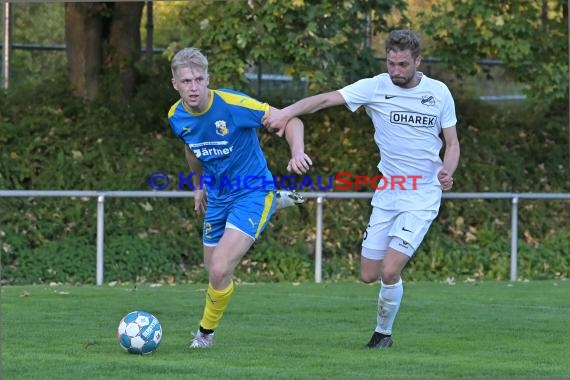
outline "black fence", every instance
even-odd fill
[[[16,85],[21,82],[39,80],[53,73],[66,69],[65,45],[57,44],[23,44],[13,43],[10,66],[10,85]],[[477,61],[483,68],[482,75],[455,79],[461,83],[456,84],[467,91],[469,97],[491,102],[514,101],[523,101],[527,98],[522,92],[522,86],[508,79],[504,71],[502,62],[498,60],[487,59]],[[296,79],[278,72],[265,72],[253,68],[244,75],[251,82],[252,96],[270,98],[283,98],[283,94],[287,94],[288,101],[295,100],[307,96],[309,93],[307,80],[301,79]],[[421,69],[429,76],[437,78],[444,77],[446,82],[450,82],[449,73],[439,58],[425,57],[422,61]],[[162,54],[166,49],[154,47],[152,54]],[[378,57],[379,61],[384,61],[385,57]],[[144,48],[143,53],[148,53]]]

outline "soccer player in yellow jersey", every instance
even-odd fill
[[[276,208],[280,208],[303,201],[289,192],[277,191],[272,174],[269,170],[257,136],[257,129],[263,127],[261,119],[274,108],[244,94],[226,89],[209,89],[208,59],[196,48],[186,48],[176,54],[171,63],[173,87],[179,92],[181,99],[171,107],[168,117],[173,133],[184,143],[186,158],[193,173],[195,211],[199,213],[205,212],[203,232],[204,262],[209,274],[209,281],[202,320],[190,348],[207,348],[213,346],[213,337],[234,290],[233,274],[237,265],[263,231]],[[288,169],[298,174],[306,173],[313,162],[304,152],[303,125],[299,118],[292,118],[280,135],[284,136],[291,148],[291,158],[288,163]]]

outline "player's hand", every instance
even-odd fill
[[[282,137],[285,131],[285,127],[287,124],[290,118],[287,113],[282,110],[276,109],[272,109],[271,112],[266,113],[262,119],[262,123],[270,132],[275,133],[281,137]]]
[[[307,154],[303,152],[298,152],[300,153],[293,154],[287,165],[287,169],[289,172],[293,172],[300,175],[308,172],[312,164],[312,160],[310,158]]]
[[[446,169],[442,169],[438,174],[438,179],[441,185],[443,191],[448,191],[452,188],[454,183],[453,178]]]
[[[194,210],[197,215],[199,215],[205,213],[207,206],[207,197],[204,189],[197,189],[195,190],[194,191]]]

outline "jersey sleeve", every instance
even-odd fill
[[[215,91],[223,100],[225,102],[232,107],[232,118],[235,126],[242,128],[260,128],[264,126],[261,121],[263,117],[269,110],[269,104],[261,102],[245,94],[234,91],[224,89]]]
[[[374,78],[366,78],[358,81],[352,84],[348,85],[343,88],[339,90],[340,93],[344,99],[347,107],[351,112],[355,112],[359,107],[366,104],[370,102],[374,95],[377,85],[378,81]]]
[[[179,139],[183,140],[181,136],[182,127],[180,126],[178,114],[178,109],[180,106],[182,102],[181,98],[175,104],[170,107],[168,114],[168,121],[172,131]]]
[[[443,129],[452,127],[456,125],[457,123],[454,100],[447,86],[443,85],[442,107],[441,114],[441,126]]]

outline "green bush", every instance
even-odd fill
[[[3,265],[3,279],[9,279],[16,284],[37,283],[95,283],[95,275],[96,251],[92,243],[83,238],[71,238],[59,241],[50,241],[43,245],[31,250],[24,249],[18,252],[17,258],[7,266]]]
[[[176,172],[188,172],[179,141],[170,133],[165,114],[177,97],[168,84],[168,73],[147,72],[136,99],[126,105],[103,103],[87,105],[71,96],[63,79],[47,80],[41,88],[23,88],[0,94],[0,189],[99,190],[149,190],[146,177],[154,171],[165,171],[173,179],[169,190],[177,189]],[[568,147],[560,142],[567,141],[567,105],[544,110],[530,104],[491,105],[468,99],[457,99],[458,128],[462,149],[460,165],[455,175],[457,192],[564,192],[570,189]],[[92,283],[95,277],[96,200],[59,198],[0,198],[0,246],[3,283]],[[201,219],[194,216],[191,199],[107,198],[105,204],[105,281],[138,282],[207,282],[202,262]],[[506,200],[445,200],[437,219],[407,270],[406,278],[412,280],[458,278],[508,279],[510,272],[510,202]],[[309,200],[303,206],[277,213],[253,250],[245,257],[236,274],[240,281],[311,281],[314,273],[315,225],[316,202]],[[373,127],[364,112],[350,113],[341,106],[304,117],[306,128],[306,151],[313,159],[312,180],[342,171],[375,176],[379,155],[373,140]],[[519,227],[519,278],[567,278],[569,273],[570,233],[563,228],[570,219],[570,209],[565,201],[521,200]],[[324,206],[323,256],[323,279],[332,281],[358,278],[360,241],[371,210],[369,200],[326,200]],[[286,175],[285,165],[290,151],[283,140],[261,131],[260,136],[271,170],[278,176]]]

